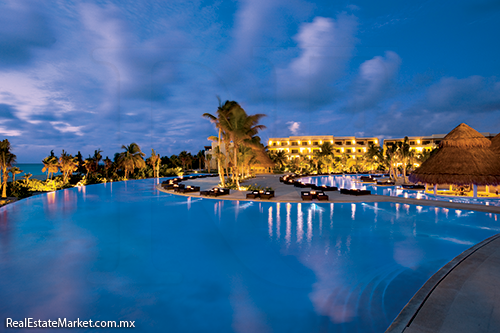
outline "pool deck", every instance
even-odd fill
[[[452,260],[431,277],[409,302],[385,333],[437,333],[461,333],[500,332],[500,233],[474,246]],[[321,202],[335,203],[378,202],[393,202],[397,203],[439,207],[462,210],[470,210],[500,214],[500,207],[463,203],[373,195],[358,196],[344,195],[336,192],[326,192],[330,200]],[[286,202],[303,202],[300,196],[301,192],[308,189],[299,188],[279,182],[279,175],[259,175],[243,184],[256,184],[263,187],[272,187],[275,191],[275,197],[270,200],[246,199],[246,191],[233,191],[228,195],[217,197],[202,197],[207,199],[224,200]],[[214,177],[184,181],[183,184],[200,186],[202,191],[218,185],[219,179]],[[157,185],[159,191],[185,196],[200,197],[199,193],[180,194],[165,190]]]

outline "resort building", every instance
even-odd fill
[[[348,154],[353,159],[364,154],[367,150],[370,144],[379,145],[379,141],[377,137],[364,138],[360,138],[353,136],[347,136],[335,137],[331,135],[325,135],[323,136],[291,136],[287,138],[270,138],[268,142],[268,150],[276,152],[280,151],[284,151],[288,159],[298,158],[301,156],[305,156],[308,158],[312,158],[315,152],[321,151],[320,147],[323,143],[328,142],[333,145],[335,155],[340,155],[344,153]]]
[[[433,150],[431,149],[437,148],[446,135],[447,134],[434,134],[429,136],[408,136],[408,142],[410,145],[410,150],[416,150],[417,152],[428,151]],[[404,141],[404,138],[396,138],[392,139],[387,139],[383,141],[384,152],[388,145],[392,145]],[[488,139],[492,139],[495,135],[488,132],[483,132],[482,135]]]

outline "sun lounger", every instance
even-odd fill
[[[350,190],[348,189],[343,189],[345,188],[341,189],[340,188],[340,192],[341,194],[345,194],[349,195],[350,194]]]
[[[327,196],[323,191],[322,193],[321,191],[316,193],[316,197],[318,200],[319,201],[325,201],[329,200],[328,194]]]
[[[338,189],[338,188],[334,186],[320,185],[322,186],[317,185],[313,185],[312,188],[312,189],[322,191],[337,191]]]
[[[260,198],[260,194],[259,191],[253,191],[251,192],[246,194],[246,198],[249,199],[253,199]]]
[[[268,200],[272,198],[273,196],[274,198],[274,191],[266,191],[265,193],[261,193],[260,196],[261,199],[268,199]]]
[[[303,191],[302,190],[301,195],[302,200],[310,200],[308,201],[312,200],[312,194],[308,191]]]
[[[371,191],[367,190],[351,189],[349,194],[357,196],[362,195],[370,195],[371,193]]]

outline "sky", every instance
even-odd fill
[[[202,114],[217,112],[218,98],[237,101],[250,114],[262,113],[268,115],[261,121],[267,128],[259,134],[265,143],[269,138],[296,135],[324,135],[390,138],[418,135],[446,134],[463,121],[480,132],[500,133],[500,2],[487,0],[463,1],[323,1],[311,2],[298,0],[146,1],[50,1],[0,0],[0,140],[8,138],[19,163],[38,163],[53,150],[58,155],[64,150],[72,154],[80,151],[85,158],[99,148],[110,158],[125,145],[136,142],[149,157],[152,147],[164,157],[186,150],[194,154],[210,143],[206,138],[216,134],[214,127]]]

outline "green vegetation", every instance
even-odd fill
[[[418,152],[410,149],[407,136],[403,142],[387,145],[385,151],[381,146],[370,144],[365,153],[360,157],[353,158],[348,153],[334,153],[334,147],[328,142],[324,143],[320,146],[321,150],[312,154],[312,158],[307,157],[310,153],[303,154],[298,158],[288,160],[284,151],[276,152],[268,152],[270,158],[275,163],[274,172],[277,173],[289,172],[315,174],[320,173],[334,173],[357,172],[361,173],[380,172],[388,172],[393,180],[397,180],[397,174],[402,174],[405,182],[407,182],[407,175],[413,169],[415,165],[420,165],[428,158],[438,150]]]
[[[219,97],[219,106],[215,115],[208,113],[204,113],[203,116],[209,119],[215,126],[218,131],[218,136],[209,137],[209,140],[217,142],[217,146],[212,153],[217,161],[217,166],[220,179],[220,183],[222,187],[233,187],[241,190],[240,181],[250,176],[251,166],[258,164],[266,166],[274,165],[265,152],[265,148],[256,134],[266,127],[258,124],[261,118],[266,115],[262,114],[248,115],[242,107],[236,101],[226,101],[223,105]]]
[[[84,159],[79,151],[74,157],[63,149],[59,157],[55,155],[53,151],[42,161],[43,165],[42,172],[47,174],[46,180],[33,179],[31,174],[26,174],[20,179],[16,179],[16,175],[23,171],[14,165],[17,156],[13,154],[10,142],[6,139],[0,142],[0,175],[3,198],[10,197],[24,198],[38,192],[47,192],[77,186],[126,180],[131,179],[141,179],[154,177],[181,176],[190,168],[196,167],[201,169],[205,161],[203,151],[199,151],[195,157],[185,150],[178,155],[160,157],[153,148],[150,157],[144,160],[145,155],[136,143],[121,147],[124,151],[115,154],[113,160],[106,156],[103,160],[102,150],[98,149],[94,151],[94,155]],[[12,181],[8,183],[9,173],[12,177]],[[59,171],[62,175],[54,176]]]

